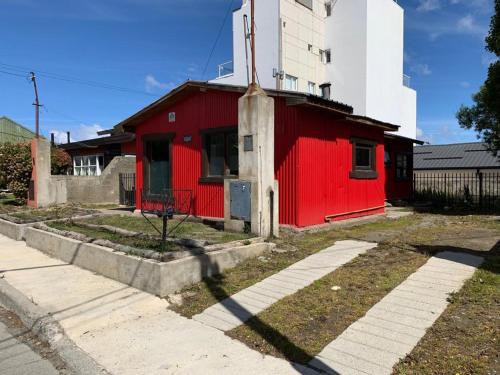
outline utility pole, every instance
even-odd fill
[[[254,4],[255,0],[251,0],[251,34],[252,64],[252,86],[254,86],[255,88],[256,82],[256,66],[255,45],[255,9]]]
[[[33,103],[36,109],[36,129],[35,133],[38,140],[40,132],[39,125],[39,108],[43,105],[40,105],[39,100],[37,85],[36,81],[36,77],[34,72],[30,72],[31,77],[30,78],[33,83],[34,87],[35,97],[35,103]]]

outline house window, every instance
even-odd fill
[[[238,153],[238,136],[237,129],[231,128],[220,130],[211,130],[202,132],[203,151],[202,179],[208,182],[219,181],[225,177],[237,177],[239,168]]]
[[[354,138],[351,139],[352,147],[352,170],[350,174],[350,178],[361,179],[374,179],[378,178],[378,174],[376,170],[376,143],[372,141]]]
[[[399,180],[406,180],[410,179],[412,167],[411,159],[411,155],[407,154],[397,154],[396,157],[396,179]]]
[[[325,4],[326,16],[329,17],[331,16],[332,8],[332,3],[329,1],[328,0]]]
[[[313,8],[313,3],[312,5],[313,1],[311,0],[296,0],[296,2],[312,10]]]
[[[323,63],[325,62],[325,55],[324,51],[320,49],[319,52],[320,61]]]
[[[329,49],[327,50],[325,50],[325,62],[327,63],[331,63],[331,50]]]
[[[102,172],[103,166],[103,155],[90,155],[88,156],[77,156],[73,157],[73,165],[74,175],[79,176],[100,176]]]
[[[392,164],[391,150],[389,146],[387,145],[385,145],[384,162],[386,168],[389,168]]]
[[[308,93],[314,95],[316,94],[316,84],[312,82],[308,82]]]
[[[298,91],[298,78],[287,74],[286,76],[285,83],[285,89],[291,91]]]

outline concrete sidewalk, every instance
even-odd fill
[[[470,278],[483,261],[482,257],[462,253],[444,252],[436,255],[403,282],[369,310],[365,316],[351,325],[338,337],[325,347],[310,364],[331,374],[354,375],[372,374],[381,375],[391,375],[393,367],[411,351],[448,306],[448,298],[450,293],[460,290],[466,280]]]
[[[0,267],[7,282],[49,313],[60,323],[71,340],[110,372],[117,375],[194,374],[312,374],[309,369],[293,365],[284,360],[263,355],[228,337],[218,330],[181,316],[167,309],[168,305],[166,301],[114,281],[51,258],[36,250],[26,246],[24,242],[16,242],[0,235]]]
[[[337,242],[332,246],[309,256],[304,259],[269,277],[208,308],[200,314],[194,316],[193,319],[210,326],[224,331],[228,331],[240,325],[286,296],[291,295],[339,268],[361,254],[376,247],[376,243],[346,240]]]

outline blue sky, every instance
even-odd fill
[[[34,129],[33,88],[25,77],[30,69],[38,73],[41,103],[41,128],[43,133],[71,131],[74,139],[92,138],[97,130],[109,128],[154,100],[176,85],[188,79],[209,79],[215,75],[217,64],[232,59],[231,18],[226,22],[222,35],[207,66],[207,61],[231,0],[0,0],[0,116],[5,115]],[[412,78],[412,85],[418,92],[418,125],[420,139],[435,143],[475,141],[475,133],[459,129],[454,115],[461,103],[470,104],[471,96],[485,79],[487,68],[493,57],[484,51],[484,42],[493,8],[493,0],[399,0],[400,5],[406,10],[405,70]],[[232,8],[238,7],[241,0],[234,0]],[[104,82],[110,89],[101,87]]]

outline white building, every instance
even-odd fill
[[[403,74],[404,35],[404,10],[393,0],[255,0],[256,40],[256,58],[259,83],[263,88],[291,90],[321,95],[320,85],[331,84],[331,99],[353,106],[355,114],[374,118],[401,126],[400,135],[416,139],[416,91],[410,88],[409,77]],[[219,65],[219,76],[211,82],[240,85],[246,85],[250,74],[251,52],[248,36],[250,17],[250,1],[242,0],[242,7],[233,13],[233,48],[234,62]]]

